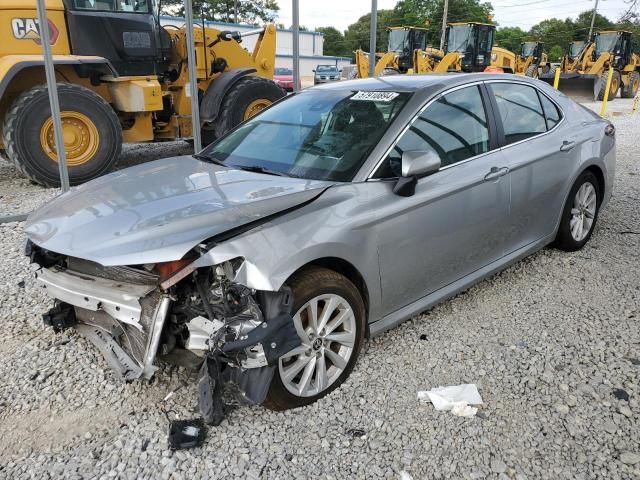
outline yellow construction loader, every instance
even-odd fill
[[[375,68],[375,76],[402,73],[436,73],[452,71],[476,72],[483,71],[489,64],[495,29],[494,25],[473,22],[449,23],[445,33],[445,45],[443,51],[433,48],[426,48],[426,30],[421,38],[421,44],[410,41],[414,27],[399,27],[390,29],[388,52],[380,55]],[[368,76],[368,54],[359,49],[356,53],[356,61],[358,76],[363,78]],[[398,52],[398,48],[401,29],[404,29],[406,40],[402,56]]]
[[[414,63],[414,53],[416,50],[425,51],[426,47],[427,29],[418,27],[400,26],[398,27],[387,27],[388,35],[388,46],[386,52],[376,54],[375,76],[411,73],[417,72]],[[356,74],[358,78],[365,78],[369,76],[369,54],[360,49],[355,51],[356,67]]]
[[[608,100],[614,100],[620,91],[622,98],[633,98],[637,94],[640,83],[640,57],[632,52],[633,34],[627,31],[602,31],[595,34],[593,43],[577,42],[572,43],[568,54],[563,59],[560,66],[561,70],[558,88],[572,97],[603,100],[605,93],[610,66],[613,71]],[[548,74],[540,77],[550,83],[554,80],[555,69]]]
[[[46,0],[48,23],[59,93],[65,148],[71,184],[78,184],[107,172],[117,160],[123,142],[147,142],[191,138],[193,132],[187,62],[186,28],[194,28],[197,77],[200,100],[201,132],[205,143],[223,134],[247,118],[284,96],[284,92],[272,81],[275,58],[276,28],[270,24],[250,32],[222,31],[202,25],[175,27],[160,25],[159,5],[153,0]],[[22,172],[34,181],[47,186],[59,186],[57,155],[44,71],[39,25],[34,0],[1,0],[0,5],[0,30],[3,40],[0,46],[0,122],[3,131],[0,147]],[[257,35],[257,41],[252,52],[245,50],[240,43],[246,35]]]
[[[538,79],[541,69],[543,74],[549,72],[551,67],[544,49],[544,43],[536,41],[528,41],[521,43],[520,55],[518,55],[511,51],[495,45],[492,50],[491,61],[491,66],[498,67],[502,69],[505,73],[509,73],[526,76]]]

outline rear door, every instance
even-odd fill
[[[506,253],[510,253],[552,234],[565,199],[566,179],[570,176],[575,164],[574,157],[581,150],[578,146],[578,132],[572,132],[562,126],[563,121],[561,109],[538,89],[528,84],[504,81],[488,83],[489,90],[492,94],[503,145],[501,152],[510,171],[511,183],[511,208],[509,226],[504,237]]]
[[[418,115],[399,139],[373,176],[382,179],[399,177],[400,161],[403,151],[434,149],[440,156],[443,165],[438,172],[418,180],[414,196],[406,197],[395,195],[391,192],[394,182],[387,182],[387,192],[375,200],[378,226],[378,248],[384,313],[388,314],[421,298],[499,259],[504,253],[502,235],[509,222],[509,177],[504,158],[491,140],[493,132],[491,110],[482,97],[482,85],[471,85],[443,94]]]

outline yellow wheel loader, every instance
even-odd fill
[[[449,23],[445,35],[445,46],[444,51],[433,48],[426,48],[426,29],[411,27],[395,27],[390,29],[388,52],[380,55],[375,68],[375,76],[404,73],[414,73],[418,74],[436,72],[460,71],[467,72],[476,72],[483,71],[489,64],[495,29],[494,25],[473,22]],[[363,78],[368,76],[368,54],[359,49],[356,53],[356,61],[358,77]],[[416,37],[415,31],[421,32]]]
[[[414,63],[414,53],[416,50],[425,51],[426,45],[427,29],[418,27],[401,26],[399,27],[389,27],[386,29],[389,33],[388,38],[388,47],[386,53],[376,53],[375,76],[412,73],[416,72],[416,67]],[[369,76],[369,53],[364,52],[361,48],[355,52],[357,78],[365,78]]]
[[[559,89],[573,97],[579,98],[603,100],[610,67],[613,71],[608,100],[614,100],[620,91],[622,98],[632,98],[636,96],[640,83],[640,57],[632,52],[633,44],[632,32],[623,31],[602,31],[595,34],[593,43],[577,42],[572,43],[568,54],[562,59],[559,85]],[[554,81],[555,69],[540,78],[550,83]]]
[[[71,184],[79,184],[109,171],[118,159],[122,142],[146,142],[192,138],[193,132],[187,62],[186,28],[194,28],[197,78],[200,101],[201,131],[204,144],[223,134],[247,118],[284,96],[284,92],[271,80],[275,61],[275,27],[270,24],[250,32],[222,31],[201,25],[177,27],[161,26],[157,0],[45,0],[60,102],[64,142]],[[34,0],[1,0],[0,5],[0,26],[4,40],[0,46],[0,123],[3,129],[0,149],[29,178],[45,186],[59,186],[57,155],[44,71],[39,25]],[[250,53],[241,46],[242,38],[248,35],[258,35],[254,50]]]
[[[521,43],[520,55],[518,55],[511,51],[497,46],[493,46],[491,58],[491,66],[498,67],[502,69],[505,73],[509,73],[526,76],[534,78],[539,78],[541,68],[543,73],[548,73],[551,69],[547,56],[544,52],[544,43],[536,41],[528,41]]]

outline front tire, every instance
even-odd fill
[[[89,89],[77,85],[58,83],[58,93],[62,120],[70,185],[76,185],[97,177],[109,171],[118,159],[122,145],[122,130],[117,116],[111,106],[101,97]],[[6,115],[3,127],[3,139],[8,157],[24,175],[43,186],[52,187],[60,186],[59,172],[47,86],[41,85],[32,88],[19,95]]]
[[[352,282],[340,274],[328,269],[317,267],[310,267],[296,274],[288,283],[293,290],[294,306],[294,324],[303,344],[281,358],[264,405],[271,410],[283,410],[308,405],[323,397],[341,385],[351,372],[356,362],[364,340],[366,318],[364,305],[361,295]]]
[[[571,190],[563,210],[561,221],[554,245],[558,248],[565,251],[575,251],[581,249],[590,239],[596,224],[602,196],[597,178],[591,171],[585,171],[578,177]]]
[[[614,70],[612,76],[608,98],[608,101],[612,101],[616,98],[620,85],[620,73],[616,70]],[[609,72],[608,70],[602,73],[598,81],[598,92],[597,99],[600,101],[604,100]]]

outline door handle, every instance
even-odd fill
[[[565,140],[560,147],[560,151],[567,152],[574,148],[576,144],[576,142],[574,141],[569,141]]]
[[[490,172],[485,175],[484,180],[487,181],[497,179],[505,175],[509,172],[509,168],[507,167],[497,167],[493,166],[495,167],[491,167]]]

